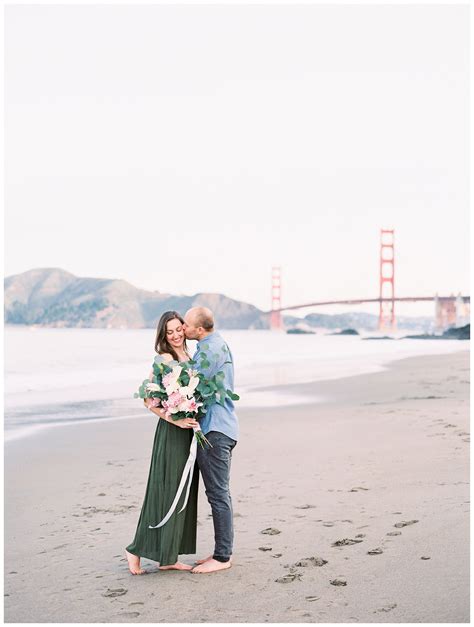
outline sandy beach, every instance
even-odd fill
[[[241,438],[233,454],[232,489],[235,518],[234,565],[229,571],[208,575],[158,571],[155,563],[145,560],[146,576],[129,575],[123,549],[133,538],[145,488],[156,419],[144,410],[143,418],[99,422],[50,429],[5,444],[5,622],[302,622],[342,623],[469,622],[469,351],[453,354],[397,360],[384,372],[291,387],[295,393],[323,397],[324,403],[279,408],[239,411]],[[210,511],[201,482],[199,502],[198,557],[208,556],[214,546]],[[192,563],[196,556],[183,556],[185,562]]]

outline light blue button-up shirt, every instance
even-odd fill
[[[224,374],[223,383],[226,389],[234,390],[234,364],[232,354],[229,348],[224,340],[218,332],[214,331],[197,343],[197,347],[193,359],[197,361],[196,368],[207,377],[211,377],[221,370]],[[238,418],[234,410],[234,402],[227,397],[223,407],[220,403],[215,403],[208,407],[207,412],[200,421],[201,428],[204,435],[212,431],[218,431],[237,441],[239,434]],[[207,355],[210,367],[202,369],[198,355],[203,352]]]

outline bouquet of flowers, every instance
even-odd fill
[[[140,386],[138,393],[134,394],[135,398],[149,399],[153,400],[152,406],[163,408],[168,416],[176,420],[191,417],[199,421],[207,411],[209,406],[217,402],[224,406],[225,399],[239,400],[239,396],[223,386],[224,374],[221,370],[208,379],[196,369],[197,362],[192,360],[185,362],[170,361],[166,362],[160,354],[154,358],[152,379],[145,379]],[[195,428],[194,432],[197,441],[202,447],[209,442],[200,429]],[[200,353],[201,364],[202,368],[208,368],[210,364],[206,353]]]

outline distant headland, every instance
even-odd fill
[[[225,329],[269,329],[269,318],[262,310],[251,304],[233,299],[223,294],[202,292],[191,295],[178,295],[140,289],[124,280],[83,277],[79,277],[60,268],[38,268],[7,277],[4,282],[5,323],[12,325],[35,325],[49,327],[118,328],[154,328],[161,314],[168,310],[176,310],[183,313],[189,308],[196,305],[208,306],[214,311],[218,327]],[[349,312],[335,315],[328,314],[310,313],[303,319],[285,315],[284,322],[289,327],[304,322],[308,327],[338,330],[346,328],[372,330],[377,330],[378,316],[363,312]],[[433,319],[429,317],[398,318],[400,327],[428,332]]]

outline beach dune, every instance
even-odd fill
[[[287,391],[325,399],[323,403],[240,411],[241,438],[234,452],[231,484],[235,519],[234,565],[229,571],[208,575],[158,571],[155,563],[143,559],[148,575],[129,575],[123,549],[133,538],[145,489],[156,419],[144,410],[142,418],[100,422],[47,429],[5,445],[5,622],[412,622],[469,622],[469,351],[451,354],[403,359],[378,373],[292,387]],[[198,530],[198,557],[207,556],[213,549],[212,520],[201,482]],[[196,556],[183,556],[185,562],[192,563]]]

